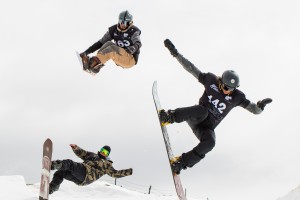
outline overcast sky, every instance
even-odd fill
[[[261,115],[254,115],[241,108],[234,109],[215,130],[217,138],[216,147],[207,155],[205,159],[192,168],[182,172],[182,183],[189,193],[199,197],[208,197],[213,200],[232,200],[243,199],[272,200],[288,192],[300,184],[299,139],[299,99],[300,27],[299,1],[255,0],[238,1],[232,0],[198,1],[158,0],[118,0],[114,1],[54,0],[50,1],[40,0],[13,0],[2,2],[0,8],[0,89],[1,93],[0,104],[0,156],[1,160],[0,175],[22,174],[28,183],[39,182],[42,153],[42,144],[47,137],[51,138],[54,145],[53,159],[69,158],[80,162],[68,145],[74,143],[87,150],[95,152],[104,145],[110,145],[112,149],[111,156],[116,169],[133,167],[134,175],[125,179],[134,183],[173,190],[173,185],[164,145],[151,94],[153,80],[158,80],[158,89],[162,106],[166,109],[195,105],[203,92],[203,87],[193,76],[186,72],[176,60],[171,56],[163,44],[163,39],[170,38],[182,54],[191,61],[203,72],[212,72],[218,75],[229,68],[239,72],[241,83],[240,88],[252,102],[268,97],[274,99]],[[93,77],[81,70],[74,51],[83,51],[103,36],[109,26],[117,23],[119,13],[127,9],[132,13],[135,25],[141,29],[142,47],[138,65],[130,69],[119,68],[112,61],[108,62],[98,75]],[[174,154],[179,155],[193,148],[199,142],[185,122],[168,127]]]

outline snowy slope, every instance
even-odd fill
[[[299,200],[300,198],[300,184],[298,187],[294,189],[284,196],[277,199],[278,200]]]
[[[26,185],[24,177],[20,176],[0,176],[0,199],[3,200],[12,200],[16,199],[17,200],[24,199],[28,200],[32,197],[34,197],[33,193],[32,193]]]
[[[108,183],[100,180],[90,185],[81,187],[76,185],[73,183],[68,181],[64,181],[61,186],[60,190],[51,195],[51,200],[71,200],[75,199],[88,200],[94,200],[98,199],[107,200],[114,200],[118,199],[127,200],[175,200],[179,199],[175,196],[169,196],[150,194],[145,194],[138,192],[132,191],[125,188]],[[37,200],[39,191],[39,183],[32,185],[26,185],[24,177],[19,175],[13,176],[0,176],[0,200]],[[281,197],[275,200],[300,200],[300,186],[299,186],[284,196]],[[197,200],[194,198],[188,197],[189,200]],[[198,200],[206,200],[208,199],[196,199]]]
[[[61,186],[60,190],[51,195],[51,200],[71,200],[75,199],[88,200],[94,200],[98,199],[107,200],[114,200],[118,199],[127,200],[174,200],[179,199],[175,196],[160,196],[152,194],[145,194],[138,192],[128,190],[128,189],[113,185],[109,183],[99,180],[92,184],[87,186],[80,187],[69,181],[64,181]],[[39,183],[32,185],[26,186],[23,176],[0,176],[0,200],[35,200],[38,198],[39,188]],[[188,198],[191,200],[195,200],[196,199]]]

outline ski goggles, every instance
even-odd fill
[[[110,152],[104,148],[101,148],[99,152],[100,152],[100,154],[106,157],[110,154]]]
[[[236,89],[231,87],[230,87],[224,84],[222,84],[222,88],[227,91],[234,91]]]
[[[121,19],[119,20],[119,24],[125,24],[123,25],[127,26],[129,22],[125,20]]]

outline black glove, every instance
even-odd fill
[[[130,54],[134,54],[136,52],[137,48],[133,45],[134,46],[128,46],[126,49],[126,51]]]
[[[178,56],[178,52],[173,43],[168,39],[166,39],[165,41],[164,39],[164,44],[167,49],[168,47],[168,49],[170,52],[172,56],[177,57]]]
[[[264,107],[268,104],[272,102],[272,99],[270,98],[266,98],[262,100],[257,102],[257,106],[262,110],[264,110]]]

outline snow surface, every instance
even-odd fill
[[[114,199],[130,200],[178,200],[177,196],[169,195],[163,195],[149,194],[133,191],[107,182],[100,179],[92,184],[85,186],[78,186],[73,183],[68,181],[64,181],[58,191],[51,195],[49,199],[54,200],[70,200],[74,199],[91,200],[101,199],[104,200],[116,200]],[[0,176],[0,200],[34,200],[38,199],[39,189],[39,183],[34,184],[30,185],[26,185],[24,177],[19,175],[12,176]],[[284,196],[277,199],[278,200],[300,200],[300,184],[299,186]],[[214,199],[202,198],[197,200],[212,200]],[[195,198],[188,197],[189,200],[195,200]]]
[[[68,181],[64,181],[61,185],[60,189],[56,192],[51,195],[49,199],[54,200],[69,200],[73,199],[92,200],[96,199],[109,200],[114,200],[118,199],[127,200],[174,200],[179,199],[175,196],[169,196],[150,194],[146,194],[134,191],[129,190],[125,188],[111,184],[100,179],[92,184],[85,186],[78,186],[73,183]],[[24,177],[19,175],[13,176],[0,176],[0,200],[34,200],[38,199],[39,189],[39,183],[31,185],[26,185]],[[188,198],[191,200],[196,200],[192,198]]]
[[[300,184],[299,186],[284,196],[277,199],[278,200],[299,200],[300,198]]]

